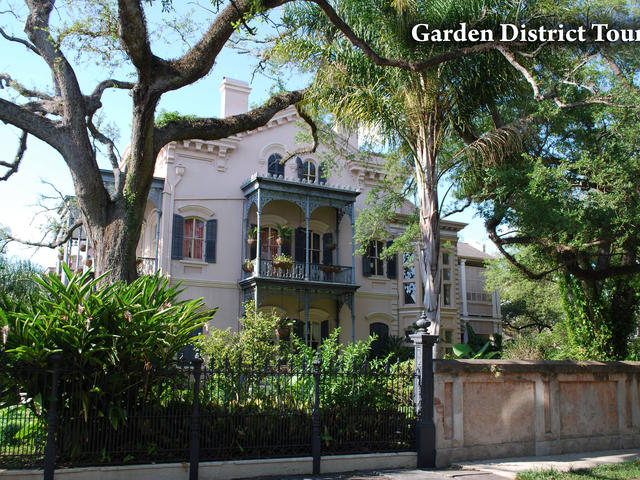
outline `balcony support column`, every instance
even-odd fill
[[[352,340],[355,344],[355,316],[354,303],[355,305],[354,298],[354,293],[349,294],[349,303],[351,319]]]
[[[262,208],[261,199],[261,193],[260,188],[257,193],[257,218],[256,220],[257,224],[256,229],[257,227],[256,256],[256,272],[257,276],[261,276],[261,212]]]
[[[306,197],[305,214],[305,232],[306,230],[305,239],[305,280],[309,280],[310,271],[309,266],[310,259],[309,254],[309,249],[310,245],[309,244],[310,238],[309,231],[310,209],[310,203],[309,196]]]
[[[309,290],[305,288],[304,297],[304,307],[305,323],[304,328],[305,342],[306,346],[310,344],[309,331]]]

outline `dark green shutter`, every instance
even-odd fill
[[[329,320],[326,320],[321,322],[321,340],[323,340],[329,337]]]
[[[182,259],[183,257],[184,224],[184,217],[183,217],[174,213],[173,218],[172,240],[171,259]]]
[[[327,182],[327,174],[325,166],[321,163],[318,168],[318,183],[324,186]]]
[[[305,251],[306,247],[305,238],[305,228],[299,227],[295,229],[294,240],[294,261],[305,263]]]
[[[326,233],[322,235],[323,251],[323,258],[322,263],[325,265],[333,265],[333,251],[327,247],[333,243],[333,238],[332,233]]]
[[[397,253],[392,256],[387,258],[387,277],[390,279],[397,279]],[[389,241],[385,244],[388,249],[394,241]]]
[[[365,253],[362,257],[362,272],[363,276],[367,277],[371,276],[371,267],[369,255],[370,246],[368,246]]]
[[[304,176],[304,167],[301,159],[299,158],[301,157],[296,157],[296,161],[297,175],[299,180],[302,180]]]
[[[205,260],[208,263],[216,263],[217,229],[217,219],[213,219],[206,222],[206,229]]]

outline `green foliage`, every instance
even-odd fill
[[[471,325],[467,322],[468,343],[464,344],[456,344],[452,345],[453,352],[456,358],[471,359],[489,359],[499,357],[501,352],[502,342],[501,336],[494,336],[494,340],[484,340],[475,333]]]
[[[25,300],[37,290],[37,285],[34,280],[34,277],[41,272],[41,268],[33,264],[29,261],[20,260],[10,261],[5,256],[0,256],[0,295],[6,295],[14,300],[25,299]]]
[[[198,340],[197,344],[200,351],[215,367],[222,367],[230,364],[247,367],[269,361],[273,364],[280,358],[290,353],[289,343],[285,342],[277,342],[275,334],[276,328],[292,327],[293,321],[289,319],[283,319],[274,312],[257,311],[254,300],[243,303],[244,313],[243,317],[239,320],[242,327],[239,331],[235,331],[230,328],[224,330],[212,328],[207,336]]]
[[[141,277],[131,284],[119,283],[102,285],[103,276],[92,280],[90,272],[75,276],[65,267],[70,282],[66,285],[53,275],[35,278],[39,289],[27,302],[16,301],[6,296],[0,297],[0,323],[6,333],[6,344],[2,345],[0,356],[4,364],[0,372],[0,407],[19,403],[21,399],[14,392],[19,391],[27,393],[29,409],[41,416],[44,407],[38,405],[38,399],[47,398],[46,384],[42,368],[47,366],[49,358],[54,353],[60,354],[62,369],[70,371],[61,378],[75,389],[75,398],[82,398],[82,408],[85,418],[91,409],[97,409],[115,425],[127,416],[120,405],[127,391],[135,385],[144,384],[151,388],[150,372],[171,364],[183,348],[194,341],[194,335],[214,312],[206,309],[201,299],[184,301],[176,299],[180,292],[177,287],[169,285],[169,280],[158,275]]]
[[[174,124],[180,124],[185,121],[189,122],[194,121],[199,119],[199,117],[192,115],[183,115],[176,111],[167,112],[162,110],[156,119],[155,123],[156,127],[160,127],[161,128],[173,123]]]
[[[614,480],[632,480],[640,478],[640,460],[637,460],[615,464],[606,464],[587,469],[572,470],[567,472],[561,472],[554,470],[542,470],[519,472],[516,477],[516,480],[599,480],[603,479]]]
[[[504,331],[511,337],[516,337],[538,333],[550,328],[564,317],[561,292],[557,279],[550,275],[540,280],[532,280],[528,278],[505,259],[501,257],[486,262],[485,275],[485,287],[487,291],[497,290],[500,292]],[[533,264],[540,261],[530,256],[526,263]],[[526,254],[522,251],[520,258],[527,258]],[[540,269],[540,262],[535,266]]]

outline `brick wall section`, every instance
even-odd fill
[[[434,401],[438,468],[466,460],[543,455],[640,447],[640,362],[581,362],[486,360],[437,360],[435,364],[435,396]]]

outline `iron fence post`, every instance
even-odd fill
[[[436,436],[433,412],[434,408],[433,347],[438,341],[438,335],[429,335],[426,330],[430,324],[424,312],[416,323],[419,331],[410,336],[414,343],[415,351],[414,403],[417,415],[416,434],[417,468],[434,468],[436,464]]]
[[[321,448],[320,427],[320,369],[321,361],[317,353],[313,363],[314,389],[314,405],[312,413],[312,446],[313,468],[313,474],[320,474],[320,452]]]
[[[194,381],[192,410],[191,421],[190,454],[190,459],[189,480],[197,480],[199,472],[200,429],[200,410],[199,399],[200,385],[201,369],[203,361],[196,351],[195,357],[192,361]]]
[[[44,464],[44,480],[53,480],[54,476],[56,452],[56,444],[55,440],[57,429],[57,423],[58,416],[57,412],[58,400],[58,387],[60,372],[61,355],[56,353],[49,357],[49,363],[52,369],[51,380],[50,393],[48,405],[47,420],[47,439],[45,447]]]

